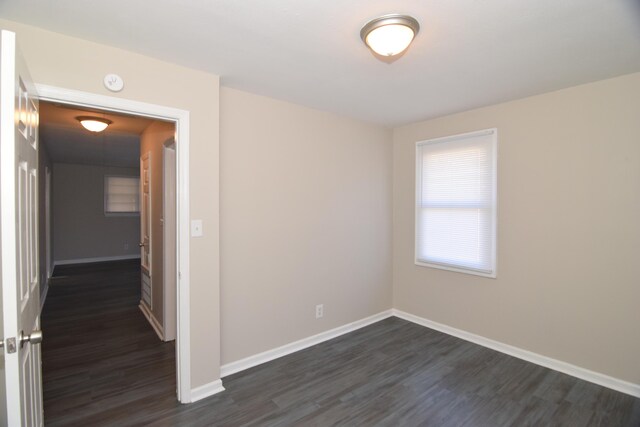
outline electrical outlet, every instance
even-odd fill
[[[316,319],[322,318],[323,316],[323,304],[320,304],[316,305],[315,314],[316,312]]]
[[[124,243],[124,250],[128,250],[129,249],[129,245],[128,243]]]

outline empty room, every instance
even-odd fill
[[[640,3],[634,0],[366,2],[291,1],[129,2],[5,0],[0,3],[0,340],[0,425],[353,426],[640,426],[640,119]],[[126,239],[108,228],[121,216],[99,211],[104,241],[114,241],[112,253],[84,231],[72,215],[89,207],[54,206],[57,199],[80,201],[75,185],[82,178],[63,179],[68,166],[55,158],[112,151],[108,137],[120,116],[171,124],[148,163],[138,145],[120,147],[138,155],[130,166],[142,180],[128,186],[128,214],[155,217],[146,235],[143,220]],[[48,142],[48,106],[95,112],[109,119],[103,134],[63,153]],[[151,197],[144,178],[170,166],[173,191],[160,184]],[[153,249],[153,265],[144,263],[152,243],[165,240],[171,223],[171,250]],[[153,281],[176,295],[156,300],[148,292]],[[79,307],[73,289],[91,298],[92,304]],[[174,319],[168,340],[165,319]]]

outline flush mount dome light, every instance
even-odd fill
[[[411,16],[396,14],[389,14],[372,20],[365,24],[360,33],[362,39],[366,45],[379,55],[388,57],[396,55],[402,52],[407,48],[419,31],[420,26],[417,20]]]
[[[108,126],[108,125],[112,124],[112,121],[107,119],[97,117],[87,116],[80,116],[76,118],[81,124],[84,128],[92,132],[101,132],[105,130]]]

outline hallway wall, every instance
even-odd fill
[[[138,244],[140,233],[140,215],[116,216],[106,216],[104,212],[104,179],[105,175],[139,176],[139,169],[55,163],[53,167],[53,189],[52,200],[53,222],[53,259],[55,264],[62,264],[97,258],[134,258],[140,255]]]

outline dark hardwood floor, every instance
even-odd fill
[[[58,268],[43,313],[43,356],[45,419],[47,425],[112,426],[143,425],[172,426],[334,426],[640,426],[640,400],[446,335],[396,318],[390,318],[327,342],[234,375],[224,378],[225,392],[189,405],[180,405],[175,398],[174,346],[160,342],[138,309],[139,293],[139,268],[136,262],[120,262]]]
[[[52,279],[41,320],[45,338],[42,344],[44,413],[46,425],[94,425],[107,424],[125,410],[137,412],[136,406],[147,407],[152,403],[165,402],[170,405],[175,401],[175,348],[173,343],[162,343],[138,308],[140,297],[140,269],[138,260],[71,266],[58,266]]]

